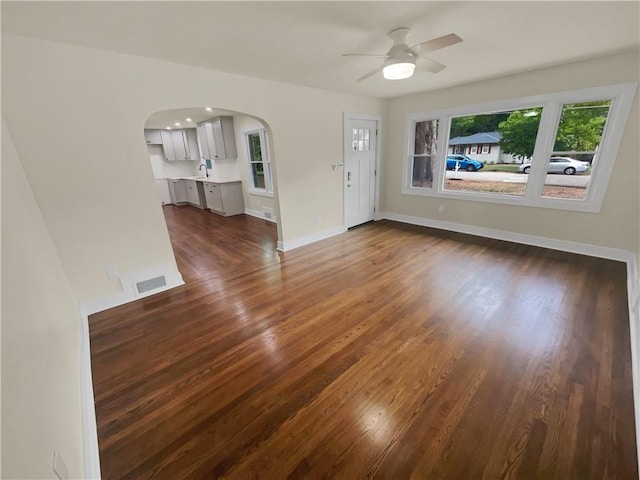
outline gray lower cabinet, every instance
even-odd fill
[[[202,182],[198,182],[194,180],[184,180],[186,186],[187,202],[189,204],[203,209],[206,208],[205,203],[204,188]]]
[[[172,201],[175,205],[176,204],[188,203],[186,180],[173,179],[168,181],[169,183],[169,188]]]
[[[206,207],[215,213],[225,216],[244,214],[244,202],[241,181],[236,182],[219,183],[209,182],[203,182],[204,186],[204,191],[206,203]]]

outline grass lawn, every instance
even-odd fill
[[[482,170],[483,171],[491,171],[504,172],[519,173],[519,164],[486,164]]]

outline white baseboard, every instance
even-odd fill
[[[80,353],[80,364],[81,410],[83,437],[83,448],[84,478],[93,480],[101,478],[99,452],[95,406],[92,378],[90,344],[88,320],[88,316],[81,313],[80,316],[79,333]]]
[[[275,214],[272,218],[268,218],[264,216],[264,212],[259,211],[246,208],[245,209],[245,214],[265,220],[269,221],[273,223],[277,223],[277,218],[276,220]]]
[[[120,277],[122,291],[113,293],[97,299],[83,303],[79,306],[80,314],[79,339],[80,345],[80,377],[81,392],[83,441],[84,478],[91,479],[101,479],[98,439],[91,365],[90,340],[88,320],[88,316],[95,313],[165,291],[184,284],[181,274],[171,264],[167,264],[134,272],[128,272]],[[142,294],[138,294],[134,285],[138,281],[156,277],[161,275],[165,277],[166,282],[164,286]]]
[[[278,241],[277,245],[277,249],[284,252],[310,244],[346,232],[346,229],[342,226],[336,227],[309,235],[310,236],[301,237],[285,242]]]
[[[468,234],[528,245],[597,257],[621,261],[629,264],[634,258],[634,254],[625,250],[548,238],[493,229],[437,220],[421,217],[417,217],[385,212],[381,212],[376,219],[385,219],[422,226]]]
[[[85,302],[80,305],[81,314],[88,316],[92,314],[162,292],[179,286],[184,285],[184,280],[173,264],[167,264],[140,270],[135,272],[131,272],[121,275],[120,280],[122,290],[118,292],[114,292],[99,298]],[[164,286],[142,294],[138,294],[135,288],[135,282],[164,275],[166,284]]]

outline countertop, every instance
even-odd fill
[[[172,177],[168,177],[167,180],[193,180],[201,182],[226,183],[240,182],[242,180],[239,178],[220,177],[213,175],[208,176],[210,177],[200,176],[190,176]]]

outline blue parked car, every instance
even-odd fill
[[[482,162],[472,159],[464,155],[449,155],[447,158],[447,170],[455,170],[457,163],[458,165],[458,170],[476,171],[481,169],[485,166]]]

